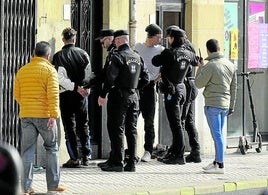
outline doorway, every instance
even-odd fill
[[[184,18],[183,16],[184,14],[182,5],[183,4],[175,1],[171,1],[170,3],[163,2],[159,0],[158,0],[156,4],[156,20],[158,24],[163,30],[163,36],[165,37],[166,35],[165,30],[168,26],[172,25],[176,25],[182,28],[184,28]],[[166,46],[166,39],[163,39],[163,45]]]
[[[184,18],[185,20],[184,13],[184,5],[181,0],[180,2],[172,0],[168,1],[170,2],[158,0],[156,4],[156,21],[159,26],[163,29],[163,34],[164,38],[166,35],[165,30],[168,26],[172,25],[176,25],[180,27],[180,28],[184,28]],[[172,142],[172,136],[164,105],[164,98],[163,94],[159,93],[159,97],[159,143],[165,145],[170,145]],[[189,151],[188,136],[186,132],[184,132],[185,141],[186,147],[186,151]],[[162,45],[166,47],[168,46],[165,37],[162,41]]]

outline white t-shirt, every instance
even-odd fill
[[[141,56],[144,61],[145,67],[148,69],[150,81],[156,80],[160,71],[160,67],[156,67],[152,65],[152,58],[156,55],[160,54],[164,49],[164,47],[160,45],[155,45],[151,47],[146,46],[146,44],[144,43],[136,43],[135,48],[135,49]]]

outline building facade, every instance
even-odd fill
[[[0,131],[1,140],[8,142],[19,148],[19,130],[18,107],[14,101],[12,92],[13,80],[17,70],[30,59],[34,45],[38,41],[44,40],[50,42],[54,52],[60,50],[63,45],[61,38],[61,33],[64,28],[71,26],[78,31],[78,39],[77,46],[81,47],[90,53],[93,69],[96,73],[101,70],[106,53],[101,48],[100,44],[94,39],[102,28],[127,29],[130,33],[130,41],[131,47],[137,42],[145,41],[146,36],[145,27],[151,23],[158,23],[164,30],[167,26],[175,24],[186,30],[188,38],[193,43],[196,50],[200,48],[203,59],[207,55],[205,45],[206,41],[211,38],[215,38],[219,40],[222,52],[237,65],[238,72],[263,71],[265,74],[251,75],[250,80],[254,103],[258,127],[263,141],[267,140],[268,128],[268,122],[266,118],[268,111],[264,101],[268,95],[266,83],[268,78],[266,71],[268,65],[267,34],[267,0],[205,0],[96,0],[43,0],[22,0],[18,1],[4,0],[0,3],[1,16],[0,27],[0,39],[1,79],[0,86],[3,92],[0,98]],[[237,102],[234,114],[228,118],[228,124],[226,128],[226,144],[228,148],[238,147],[239,137],[244,134],[250,142],[253,134],[252,114],[245,77],[239,77]],[[106,127],[106,108],[98,108],[97,101],[99,89],[94,87],[89,98],[90,125],[93,148],[93,158],[104,158],[108,156],[110,144],[108,139]],[[196,104],[196,124],[198,129],[202,154],[209,154],[214,152],[213,144],[203,112],[204,100],[200,89]],[[156,143],[169,145],[171,136],[162,100],[160,93],[155,124],[157,130]],[[143,151],[143,122],[139,118],[138,129],[138,154],[141,155]],[[63,129],[61,129],[61,139],[60,150],[61,160],[65,161],[68,157],[64,137]],[[37,150],[37,156],[42,156],[42,151]],[[165,39],[161,44],[165,45]],[[256,35],[263,38],[258,39]]]

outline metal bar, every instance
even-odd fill
[[[243,0],[243,35],[243,68],[243,72],[246,72],[247,60],[246,61],[247,57],[246,52],[247,52],[246,48],[247,36],[247,24],[246,26],[247,20],[247,10],[248,6],[247,4],[247,0]],[[245,136],[246,134],[245,130],[246,128],[246,124],[245,103],[246,91],[246,82],[245,78],[243,78],[242,83],[242,92],[243,96],[242,101],[242,135]]]
[[[0,60],[1,60],[0,63],[0,86],[1,90],[3,88],[2,83],[3,76],[2,74],[3,72],[2,67],[3,69],[4,57],[4,27],[3,29],[4,23],[4,3],[5,3],[4,1],[0,1],[0,15],[1,13],[0,28]],[[3,134],[1,130],[2,128],[2,123],[0,120],[0,141],[4,140],[3,139]],[[0,105],[0,118],[4,117],[3,116],[3,108],[2,110],[3,105],[1,103]],[[0,95],[0,102],[2,102],[2,95]]]
[[[5,141],[19,149],[19,137],[20,129],[18,111],[18,107],[13,98],[13,84],[17,70],[24,64],[29,61],[35,42],[35,37],[36,21],[35,17],[36,9],[36,0],[19,0],[15,1],[11,0],[4,0],[0,2],[1,19],[0,24],[0,57],[1,61],[0,66],[0,86],[3,92],[0,96],[0,119],[1,117],[0,126],[0,140]]]

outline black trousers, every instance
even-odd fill
[[[79,150],[78,146],[77,137],[78,136],[80,140],[82,151],[82,156],[87,157],[91,154],[90,141],[89,129],[88,120],[88,102],[87,98],[83,98],[78,92],[70,91],[66,91],[60,94],[60,104],[61,116],[64,128],[65,134],[66,144],[69,155],[71,159],[75,160],[79,158]]]
[[[198,134],[195,123],[195,102],[194,100],[184,104],[183,109],[182,125],[187,132],[189,139],[189,144],[191,148],[191,151],[198,151],[200,150],[200,146],[198,136]]]
[[[111,149],[110,158],[111,162],[115,165],[123,165],[124,153],[124,135],[126,136],[130,160],[134,161],[137,154],[137,122],[139,111],[139,107],[138,96],[136,92],[131,92],[113,88],[108,96],[107,109],[107,127],[110,138],[111,144]]]
[[[181,121],[182,108],[185,100],[186,94],[185,84],[180,84],[176,86],[176,90],[175,94],[172,95],[167,93],[164,94],[164,101],[166,112],[173,138],[172,143],[170,147],[170,151],[175,154],[180,156],[184,155],[185,149],[185,145],[182,126]]]
[[[145,133],[144,140],[145,141],[144,145],[144,149],[149,152],[152,153],[155,136],[154,121],[155,114],[156,100],[156,96],[155,85],[154,81],[151,81],[150,84],[144,87],[143,90],[140,90],[140,102],[139,100],[140,107],[140,111],[144,120],[144,129]]]

